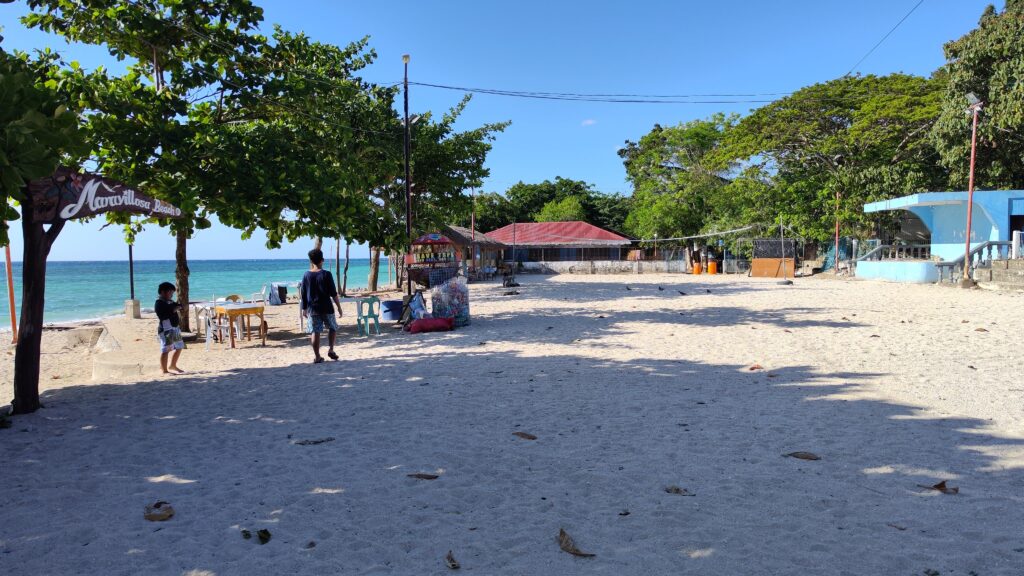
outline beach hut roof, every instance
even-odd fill
[[[508,245],[535,246],[624,246],[631,244],[631,239],[582,221],[568,221],[564,222],[523,223],[511,224],[489,233],[488,236]]]
[[[442,227],[444,234],[454,243],[461,246],[466,246],[475,245],[486,248],[502,249],[506,246],[501,242],[479,231],[475,232],[469,228],[451,225]]]

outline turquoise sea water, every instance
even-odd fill
[[[45,323],[91,319],[123,313],[124,302],[130,295],[128,261],[91,261],[87,262],[49,262],[47,268]],[[308,267],[308,260],[199,260],[190,262],[190,299],[194,301],[235,294],[248,298],[268,282],[299,281]],[[171,261],[135,261],[135,295],[144,309],[151,308],[157,297],[156,288],[163,281],[174,282],[175,263]],[[349,264],[348,289],[367,286],[369,259],[352,259]],[[0,327],[10,327],[6,281],[5,277],[0,284]],[[15,262],[13,267],[17,311],[20,315],[21,297],[21,263]],[[382,286],[388,282],[387,261],[382,256],[379,281]]]

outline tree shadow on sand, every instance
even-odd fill
[[[464,567],[488,573],[622,574],[626,573],[917,574],[922,572],[999,574],[1024,564],[1024,496],[1023,441],[993,435],[987,420],[933,417],[915,407],[871,399],[860,386],[884,374],[831,373],[800,365],[759,372],[744,366],[658,359],[622,361],[575,354],[527,356],[515,351],[420,352],[395,339],[383,343],[380,358],[144,381],[128,385],[75,386],[45,393],[46,410],[15,419],[13,429],[0,431],[0,455],[7,471],[0,487],[0,564],[20,573],[245,573],[439,573],[444,552],[452,548]],[[179,514],[158,526],[141,520],[144,503],[168,499]],[[594,559],[576,559],[560,551],[553,538],[563,526]],[[239,536],[239,529],[269,528],[274,539],[263,549]],[[920,488],[945,479],[962,490],[951,497]],[[806,461],[782,456],[793,451],[813,451],[822,460]],[[692,499],[665,492],[665,485],[679,485],[696,494]],[[435,481],[413,480],[408,473],[438,474]],[[514,437],[516,430],[537,436],[535,441]],[[313,446],[298,440],[326,440]]]

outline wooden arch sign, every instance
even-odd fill
[[[32,412],[40,407],[39,390],[40,353],[45,297],[46,262],[52,246],[67,220],[85,218],[108,212],[124,212],[160,218],[181,218],[183,213],[177,207],[146,195],[125,184],[96,175],[81,173],[68,168],[58,168],[51,176],[34,180],[28,184],[22,207],[21,221],[24,245],[22,275],[22,303],[15,360],[13,412],[18,413]]]

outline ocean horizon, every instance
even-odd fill
[[[92,320],[122,314],[125,300],[130,298],[129,268],[127,260],[104,261],[48,261],[44,317],[44,324]],[[263,259],[190,260],[190,300],[197,301],[237,294],[249,299],[270,282],[291,282],[300,280],[309,265],[307,259],[269,258]],[[134,264],[135,294],[143,309],[151,309],[157,297],[156,288],[162,281],[175,282],[175,260],[136,260]],[[368,286],[370,258],[351,258],[349,262],[347,290]],[[15,288],[16,312],[20,317],[22,262],[11,262]],[[8,295],[6,277],[0,283],[0,296],[5,310],[0,316],[0,328],[10,330],[10,316],[7,310]],[[379,283],[382,287],[388,283],[387,257],[381,256]],[[333,271],[333,262],[326,262],[324,267]],[[344,270],[344,258],[340,263]]]

